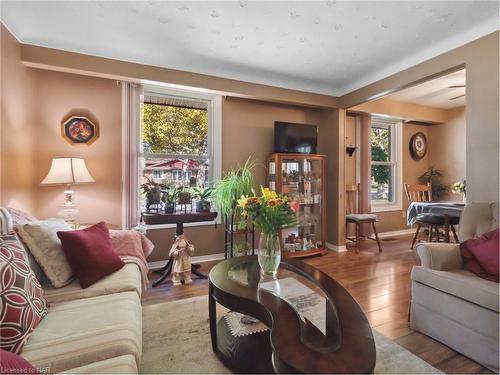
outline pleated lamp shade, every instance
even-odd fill
[[[47,175],[41,183],[43,185],[73,184],[91,183],[95,181],[87,169],[84,159],[80,158],[54,158],[52,161],[51,167]]]

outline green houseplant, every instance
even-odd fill
[[[155,182],[153,179],[145,175],[144,177],[146,181],[141,185],[141,189],[146,198],[146,210],[149,211],[152,205],[156,205],[157,207],[161,204],[162,198],[162,190],[168,187],[164,184]]]
[[[202,189],[204,188],[193,188],[193,192],[192,194],[195,199],[197,199],[196,206],[196,212],[209,212],[211,208],[211,204],[210,199],[212,196],[214,189],[209,187],[209,188]]]
[[[165,206],[165,213],[174,213],[177,200],[178,200],[180,189],[174,186],[168,186],[163,190],[162,201],[164,202]]]
[[[229,218],[234,214],[241,215],[241,210],[237,205],[237,200],[243,195],[250,195],[254,186],[253,172],[255,165],[249,158],[242,167],[229,170],[220,181],[216,182],[213,192],[213,200],[218,211],[225,219]]]
[[[438,199],[440,196],[449,191],[449,187],[442,182],[443,171],[434,167],[430,167],[426,172],[419,177],[419,182],[423,184],[431,183],[432,189],[432,193],[433,199]]]

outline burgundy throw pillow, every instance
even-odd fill
[[[59,231],[57,234],[62,243],[62,247],[72,271],[78,280],[82,288],[87,288],[102,278],[122,268],[125,265],[111,244],[110,233],[104,221],[84,229],[71,231]]]
[[[499,229],[498,229],[485,233],[477,238],[468,240],[460,245],[461,254],[467,269],[482,278],[492,281],[499,282]]]
[[[23,358],[18,355],[2,349],[0,349],[0,374],[39,374],[39,371]]]
[[[15,236],[7,236],[0,239],[0,348],[15,353],[20,353],[32,332],[47,313],[47,303],[43,295],[43,291],[39,282],[31,269],[23,246]]]

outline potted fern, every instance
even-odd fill
[[[241,216],[242,210],[237,205],[237,200],[241,198],[242,195],[250,195],[254,186],[253,172],[255,165],[249,158],[242,167],[229,170],[220,181],[216,182],[213,192],[213,200],[217,209],[226,220],[236,214],[236,215]]]

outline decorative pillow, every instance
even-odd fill
[[[13,232],[13,224],[12,217],[10,213],[6,208],[0,207],[0,235],[7,235]]]
[[[466,269],[474,273],[478,276],[491,281],[499,282],[499,228],[493,231],[485,233],[477,238],[468,240],[460,245],[461,254],[465,264]]]
[[[40,372],[35,368],[27,361],[25,359],[18,355],[2,349],[0,349],[0,374],[39,374]]]
[[[7,207],[7,211],[11,214],[14,228],[15,229],[17,225],[24,224],[28,222],[37,221],[38,221],[38,219],[32,215],[29,214],[21,210],[16,209],[9,207]]]
[[[93,284],[102,278],[122,268],[125,264],[118,255],[112,245],[108,228],[103,221],[97,224],[84,229],[57,233],[62,243],[62,246],[71,267],[82,288],[86,288]]]
[[[50,285],[51,284],[49,280],[34,257],[31,253],[28,247],[17,234],[16,236],[17,238],[22,245],[27,255],[30,267],[34,273],[38,280],[42,286]]]
[[[29,250],[43,270],[53,286],[57,288],[65,286],[73,280],[73,274],[71,268],[62,249],[61,243],[57,235],[57,231],[68,231],[72,229],[65,221],[58,219],[47,220],[32,222],[17,226],[17,230],[24,243],[28,246]]]
[[[16,353],[20,353],[22,348],[27,341],[33,330],[47,313],[47,306],[41,286],[29,266],[26,254],[21,244],[15,236],[5,236],[0,239],[0,299],[2,308],[0,310],[0,348]]]

